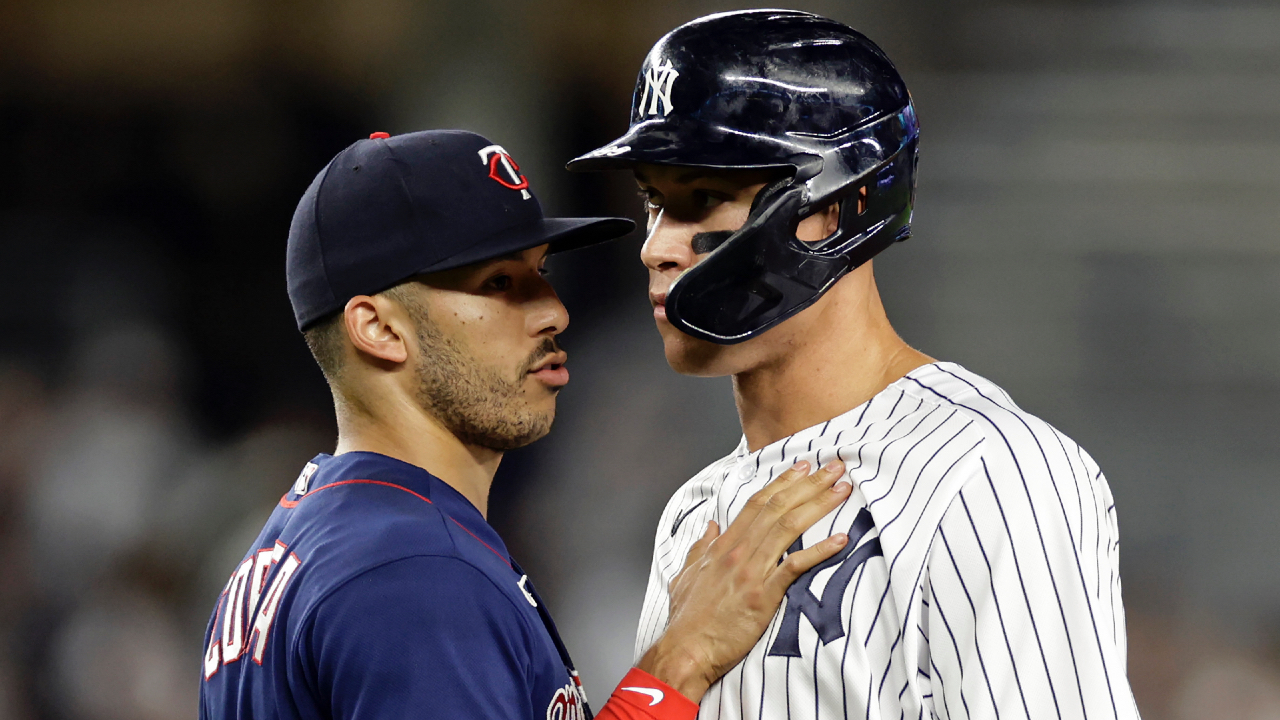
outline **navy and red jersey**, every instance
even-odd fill
[[[437,717],[570,719],[591,717],[581,686],[541,601],[494,531],[464,496],[422,469],[376,453],[353,452],[337,456],[317,455],[282,500],[222,592],[206,632],[200,703],[201,720]]]
[[[319,455],[307,464],[221,592],[205,635],[200,702],[200,720],[374,720],[409,717],[526,720],[589,720],[592,716],[582,685],[543,602],[481,513],[452,487],[418,467],[376,453],[354,452],[337,456]],[[598,714],[597,720],[693,720],[699,706],[650,675],[634,667]]]

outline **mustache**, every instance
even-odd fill
[[[698,255],[709,253],[721,245],[733,235],[735,231],[712,231],[708,232],[700,232],[695,234],[691,241],[693,251]]]
[[[544,338],[540,344],[528,357],[521,366],[520,371],[517,377],[522,378],[536,365],[549,355],[561,351],[554,338]]]

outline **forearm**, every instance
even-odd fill
[[[715,678],[709,676],[709,663],[694,656],[684,649],[671,643],[663,635],[644,655],[637,664],[636,668],[667,684],[686,698],[695,703],[699,702]]]

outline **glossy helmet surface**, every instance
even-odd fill
[[[744,226],[721,242],[671,286],[666,303],[668,320],[689,335],[722,344],[737,343],[757,335],[808,307],[844,275],[895,241],[908,238],[914,198],[918,126],[908,89],[891,61],[874,42],[842,23],[805,12],[785,10],[754,10],[710,15],[678,27],[656,43],[643,62],[633,97],[629,129],[622,137],[568,163],[568,169],[588,171],[630,167],[642,163],[733,169],[778,168],[785,177],[759,191]],[[795,235],[799,221],[835,202],[842,203],[838,230],[819,243],[802,243]]]

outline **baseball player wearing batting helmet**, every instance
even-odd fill
[[[795,542],[794,552],[837,530],[850,535],[847,547],[797,580],[769,629],[742,663],[719,680],[700,701],[704,718],[1137,718],[1126,675],[1126,639],[1119,578],[1116,514],[1107,483],[1095,462],[1067,436],[1021,409],[995,384],[953,363],[936,361],[907,345],[890,325],[874,281],[871,258],[911,232],[919,128],[910,95],[898,71],[879,47],[846,25],[801,11],[761,10],[711,15],[680,26],[659,40],[642,63],[626,135],[569,163],[572,170],[631,169],[645,198],[649,233],[642,252],[656,321],[669,363],[680,373],[731,377],[744,435],[741,445],[688,482],[671,500],[661,520],[636,647],[642,655],[670,625],[668,586],[707,519],[730,522],[750,495],[792,462],[843,459],[855,490],[847,502]]]
[[[542,272],[546,254],[618,237],[634,227],[628,220],[546,218],[518,165],[506,150],[471,132],[433,131],[394,136],[379,132],[344,149],[317,177],[300,201],[289,235],[286,278],[296,320],[333,391],[339,431],[337,450],[307,463],[225,585],[206,630],[199,714],[203,720],[292,720],[413,717],[575,720],[593,717],[582,686],[543,601],[485,517],[490,484],[504,451],[532,442],[549,432],[557,393],[569,380],[556,339],[569,318]],[[692,718],[705,688],[755,644],[794,579],[848,544],[840,532],[804,553],[782,556],[799,532],[843,502],[851,490],[838,463],[810,475],[801,463],[764,491],[722,535],[712,523],[690,554],[689,568],[674,585],[671,628],[628,675],[597,718]]]

